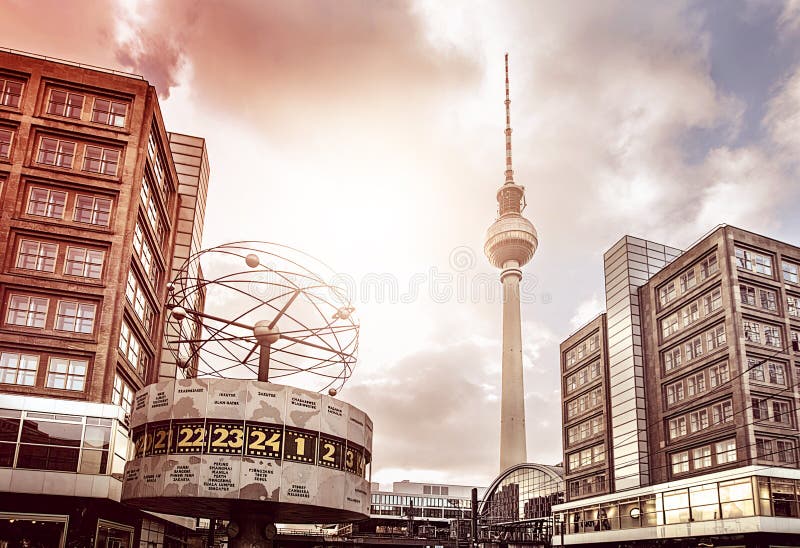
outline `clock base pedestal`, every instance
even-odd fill
[[[272,523],[265,520],[263,516],[252,514],[241,514],[239,515],[233,515],[228,528],[228,535],[229,539],[228,544],[228,548],[273,548],[273,540],[266,538],[265,532]]]

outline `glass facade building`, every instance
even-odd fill
[[[612,470],[615,489],[622,489],[646,485],[649,481],[649,455],[647,433],[647,416],[645,396],[645,368],[642,345],[642,334],[638,288],[646,283],[650,278],[681,254],[680,250],[626,235],[604,254],[609,372],[610,416],[614,454]]]

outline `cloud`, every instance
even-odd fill
[[[800,30],[800,0],[785,0],[781,13],[778,20],[778,28],[784,36],[790,36]]]
[[[391,2],[315,0],[253,2],[245,0],[194,2],[179,0],[160,4],[156,10],[146,1],[126,16],[126,24],[135,30],[118,50],[119,61],[143,72],[165,92],[174,85],[183,62],[192,64],[194,78],[193,85],[197,98],[221,110],[248,116],[256,123],[307,126],[309,115],[323,119],[355,115],[358,108],[365,117],[374,108],[387,106],[386,97],[400,90],[408,100],[418,100],[432,89],[452,79],[469,78],[474,66],[456,52],[438,48],[427,41],[419,19],[408,2]]]
[[[481,371],[496,359],[497,349],[490,349],[469,340],[463,340],[449,345],[418,351],[395,362],[382,371],[380,377],[364,384],[353,378],[347,389],[347,398],[355,404],[364,406],[375,423],[374,459],[381,469],[445,471],[450,482],[469,475],[480,475],[490,479],[496,465],[499,416],[499,406],[496,402],[496,386],[486,385]]]
[[[605,298],[601,299],[597,294],[593,294],[590,298],[579,303],[576,309],[574,316],[570,319],[570,323],[573,329],[577,329],[583,326],[605,310]]]
[[[780,155],[784,160],[797,163],[798,159],[797,152],[800,148],[800,64],[786,76],[767,106],[767,111],[763,123],[772,141],[776,146]],[[797,9],[800,10],[800,2]]]
[[[67,4],[59,0],[38,0],[34,3],[23,0],[5,0],[0,7],[0,35],[2,39],[2,46],[57,58],[111,68],[120,68],[113,58],[114,33],[116,15],[115,4],[112,0],[74,0]]]

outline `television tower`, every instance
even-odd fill
[[[503,289],[502,379],[500,463],[501,472],[514,465],[527,462],[523,376],[520,301],[520,281],[522,277],[521,267],[531,260],[538,246],[538,235],[532,223],[521,215],[525,205],[525,188],[514,182],[512,164],[509,82],[508,73],[508,53],[505,57],[506,159],[505,182],[497,191],[498,217],[488,230],[484,250],[490,263],[501,270],[500,277]]]

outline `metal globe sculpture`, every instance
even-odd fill
[[[337,398],[356,363],[359,327],[344,289],[334,284],[335,274],[322,262],[286,245],[246,240],[203,250],[188,258],[167,287],[169,316],[166,328],[168,359],[184,370],[186,378],[161,380],[136,392],[129,421],[134,451],[126,466],[121,498],[126,504],[149,511],[232,520],[228,531],[230,548],[261,544],[274,523],[342,522],[363,519],[369,515],[373,424],[367,413]]]
[[[171,283],[167,303],[173,328],[168,331],[168,346],[176,363],[182,368],[191,368],[189,376],[269,380],[281,380],[322,392],[333,389],[339,392],[351,375],[356,361],[359,327],[344,288],[333,284],[335,276],[332,270],[319,260],[290,247],[269,242],[243,241],[223,245],[200,251],[186,260]]]

